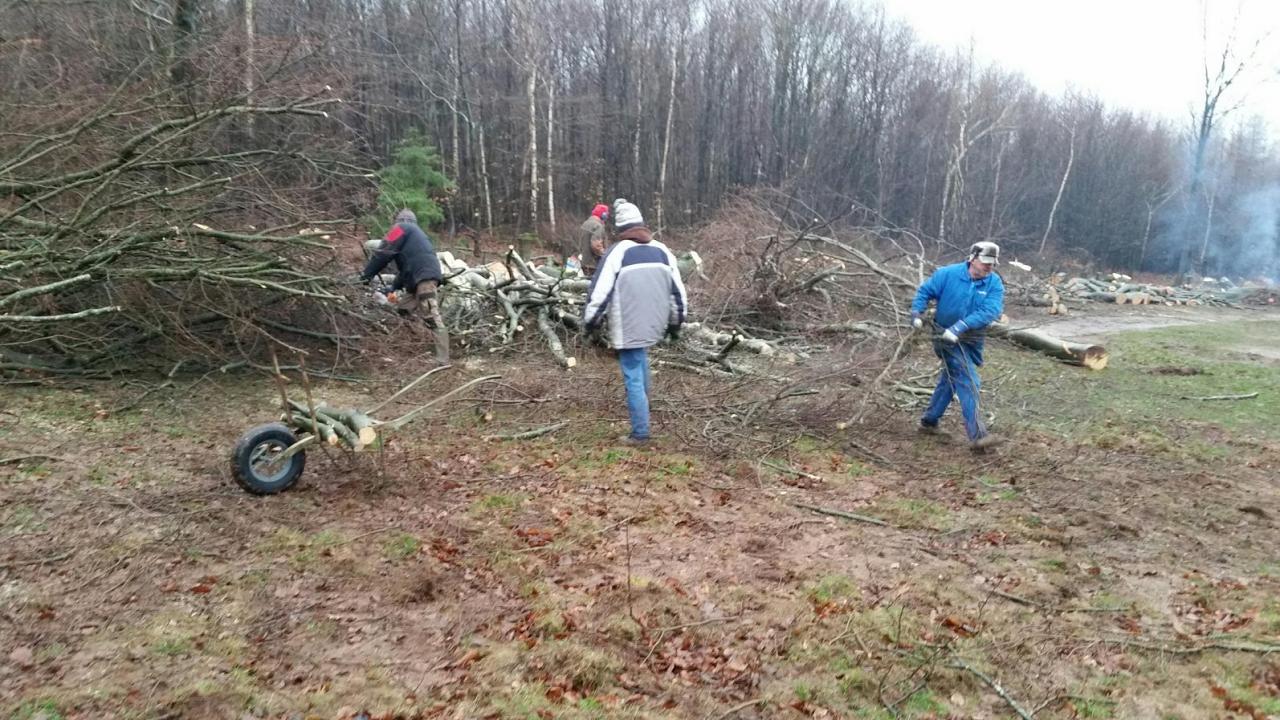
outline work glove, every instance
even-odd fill
[[[918,316],[912,318],[911,327],[916,330],[922,329],[923,325],[923,319]]]
[[[673,324],[667,327],[666,333],[666,337],[670,339],[670,341],[674,343],[679,341],[680,326]]]
[[[946,329],[941,336],[942,341],[953,346],[959,342],[959,338],[957,334],[950,329]]]

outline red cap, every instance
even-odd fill
[[[598,218],[603,220],[605,215],[607,215],[609,209],[607,205],[601,204],[597,204],[593,209],[591,215]]]

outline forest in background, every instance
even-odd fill
[[[992,238],[1017,257],[1046,252],[1115,269],[1276,276],[1280,162],[1265,124],[1234,108],[1240,71],[1258,61],[1248,47],[1225,48],[1209,59],[1202,98],[1189,98],[1185,124],[1163,122],[1083,95],[1047,96],[1010,69],[981,66],[963,54],[940,53],[876,7],[825,0],[582,1],[578,0],[319,0],[261,3],[250,0],[135,0],[92,4],[11,0],[0,7],[0,210],[0,233],[11,230],[15,206],[30,207],[31,189],[68,161],[55,152],[21,156],[23,147],[63,132],[83,134],[65,149],[88,156],[116,150],[127,131],[182,115],[232,106],[282,106],[322,96],[332,103],[323,118],[252,112],[224,114],[166,143],[214,149],[233,179],[191,203],[202,218],[268,223],[298,216],[363,217],[378,191],[369,170],[383,166],[399,140],[418,129],[435,145],[454,188],[444,196],[443,232],[506,228],[550,238],[571,231],[593,202],[624,196],[642,205],[652,225],[673,229],[708,221],[726,198],[745,187],[777,187],[822,217],[893,229],[935,251]],[[73,188],[38,206],[49,218],[96,200]],[[170,211],[162,197],[131,203],[135,211]],[[163,182],[193,176],[168,167]]]

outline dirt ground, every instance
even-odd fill
[[[249,497],[229,480],[229,447],[247,426],[272,420],[275,390],[257,376],[190,378],[153,392],[136,383],[0,388],[0,718],[731,718],[1262,718],[1280,716],[1279,434],[1262,415],[1238,415],[1238,403],[1196,403],[1195,412],[1237,413],[1193,420],[1151,388],[1150,412],[1134,414],[1106,385],[1090,386],[1092,405],[1067,407],[1085,372],[999,345],[989,349],[984,394],[1008,442],[994,454],[969,454],[949,414],[950,438],[917,438],[913,400],[876,401],[862,422],[838,431],[835,417],[806,421],[805,396],[771,416],[734,403],[751,391],[660,368],[655,377],[658,442],[640,450],[618,445],[626,420],[616,368],[605,354],[583,354],[570,377],[547,370],[542,357],[474,357],[421,391],[426,398],[490,371],[504,378],[394,438],[385,452],[354,457],[312,450],[300,485],[276,497]],[[1129,309],[1053,323],[1054,333],[1106,337],[1119,355],[1107,371],[1174,383],[1128,330],[1180,324],[1269,322],[1242,336],[1253,350],[1280,351],[1274,314]],[[374,358],[367,367],[379,383],[322,383],[315,391],[332,405],[366,406],[429,367],[424,362]],[[1253,383],[1280,379],[1275,357],[1256,352],[1194,369],[1224,383],[1247,367]],[[742,421],[740,452],[708,429],[716,409]],[[484,436],[544,426],[560,418],[571,421],[563,430],[528,441],[484,440]],[[918,351],[907,362],[928,382],[935,361]]]

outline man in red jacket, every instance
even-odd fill
[[[436,360],[442,364],[449,364],[449,340],[446,327],[440,312],[437,291],[443,277],[438,258],[429,237],[417,224],[416,216],[411,210],[403,209],[396,215],[395,223],[388,232],[380,248],[373,253],[361,275],[361,281],[368,282],[393,260],[398,268],[396,285],[404,288],[403,299],[399,301],[397,309],[402,315],[421,313],[428,327],[433,330],[435,337]]]

